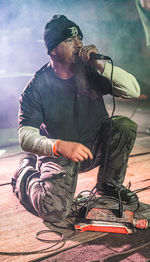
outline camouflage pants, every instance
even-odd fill
[[[105,181],[115,185],[120,185],[123,183],[126,171],[128,158],[135,141],[137,125],[127,117],[117,116],[111,120],[109,119],[105,121],[98,133],[96,138],[89,147],[93,154],[93,160],[89,159],[80,163],[73,162],[62,157],[58,157],[57,159],[52,159],[48,157],[41,157],[39,160],[39,171],[32,169],[28,167],[22,171],[16,185],[16,193],[23,205],[32,212],[50,223],[56,223],[65,219],[69,213],[71,208],[77,182],[78,173],[88,171],[100,165],[98,176],[98,185]]]

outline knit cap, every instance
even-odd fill
[[[59,44],[65,40],[70,37],[74,37],[78,35],[81,35],[79,36],[83,37],[83,35],[79,26],[72,21],[67,18],[66,16],[62,15],[54,15],[52,19],[46,24],[44,34],[44,40],[48,55],[49,54],[51,53],[49,52]]]

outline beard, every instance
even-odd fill
[[[95,68],[87,63],[88,62],[83,62],[81,59],[79,62],[75,64],[74,77],[76,85],[76,98],[77,100],[77,96],[80,95],[87,96],[93,99],[97,99],[97,93],[95,89],[95,85],[93,80],[97,75],[98,74]]]
[[[98,98],[97,94],[94,88],[93,81],[92,82],[93,77],[97,72],[95,68],[87,63],[80,60],[81,61],[77,62],[73,65],[74,67],[74,78],[76,86],[75,96],[74,103],[74,117],[77,118],[79,113],[77,104],[78,96],[83,95],[81,96],[89,97],[94,100]]]
[[[88,88],[88,71],[87,73],[88,64],[84,62],[83,61],[78,59],[80,61],[76,61],[78,62],[74,64],[74,78],[77,86],[78,92],[80,89],[80,91]]]

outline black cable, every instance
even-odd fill
[[[150,154],[150,152],[145,152],[143,153],[133,154],[128,157],[135,157],[145,155]]]
[[[74,202],[74,203],[76,210],[72,211],[71,216],[74,216],[72,217],[76,216],[80,216],[80,213],[83,208],[84,207],[88,204],[90,200],[94,197],[97,191],[97,189],[93,194],[93,192],[96,187],[95,185],[91,191],[89,191],[90,194],[88,199],[83,203],[82,203],[81,207],[77,208],[77,206],[82,202],[78,201],[79,195],[80,195],[84,192],[87,191],[88,193],[88,190],[81,191],[76,198]]]
[[[112,67],[111,74],[111,80],[110,78],[111,82],[112,90],[113,104],[113,108],[111,116],[112,119],[113,116],[115,111],[116,105],[114,91],[113,78],[113,68],[114,70],[113,65],[113,60],[110,58],[111,63]]]
[[[36,233],[36,238],[41,241],[48,243],[50,243],[57,242],[52,245],[46,248],[38,250],[22,252],[14,252],[0,251],[0,255],[18,256],[27,255],[37,254],[41,253],[45,253],[50,251],[54,251],[61,248],[65,245],[65,240],[63,243],[64,238],[63,234],[57,231],[43,230]],[[60,236],[60,239],[58,240],[46,240],[45,238],[45,240],[39,237],[39,235],[46,233],[50,232],[48,233],[54,233]],[[61,243],[62,241],[62,246],[57,248],[53,250],[48,250],[51,248],[52,248]]]
[[[0,252],[0,255],[9,255],[13,256],[24,255],[28,255],[40,253],[44,252],[49,249],[57,245],[62,242],[64,238],[62,234],[60,232],[47,230],[42,230],[36,233],[36,238],[39,240],[47,243],[56,242],[55,244],[47,248],[42,249],[29,252]],[[72,212],[72,216],[77,214],[81,209],[82,208],[86,206],[86,215],[88,212],[89,208],[89,204],[92,199],[95,195],[97,191],[93,192],[96,187],[96,185],[90,192],[89,198],[81,205],[81,207]],[[114,115],[116,105],[115,100],[114,90],[113,81],[113,62],[111,58],[108,60],[110,60],[112,65],[111,76],[112,95],[113,101],[113,108],[111,116],[109,119],[111,120],[110,123],[110,135],[111,133],[112,127],[112,119]],[[49,240],[41,238],[38,236],[40,235],[48,232],[55,233],[61,236],[60,240]],[[111,136],[111,134],[110,136],[108,142],[106,151],[104,164],[103,173],[105,172],[106,165],[110,143]],[[123,211],[121,200],[120,192],[118,190],[119,202],[119,213],[122,218],[122,209]],[[0,186],[3,186],[13,184],[11,183],[3,183],[5,184],[0,184]],[[142,154],[135,154],[137,155],[132,155],[129,157],[137,156]],[[85,192],[85,190],[81,192],[80,192],[78,196],[78,198],[81,193]],[[149,154],[150,152],[146,152],[148,153],[141,153],[143,154]],[[80,203],[81,202],[76,203],[79,205]],[[133,116],[135,114],[132,114],[132,118]],[[61,247],[57,248],[60,249],[60,248]],[[138,106],[136,109],[137,110]],[[23,153],[18,153],[21,154]],[[9,157],[11,156],[6,156]],[[2,157],[5,158],[7,157]],[[65,244],[64,242],[63,245]]]
[[[115,99],[114,91],[113,78],[113,61],[110,57],[109,59],[111,62],[112,67],[111,74],[111,80],[110,78],[111,82],[112,92],[113,103],[113,107],[111,115],[109,119],[110,119],[110,136],[109,136],[107,145],[106,150],[104,164],[102,174],[102,177],[105,172],[107,159],[108,159],[108,154],[110,143],[111,138],[112,126],[112,118],[113,118],[116,106]]]
[[[75,200],[74,199],[75,210],[72,211],[69,218],[72,217],[86,217],[87,214],[90,209],[91,205],[93,209],[94,206],[95,207],[96,204],[103,204],[104,198],[102,197],[95,197],[94,199],[92,198],[96,195],[97,191],[93,192],[96,187],[96,185],[91,191],[87,190],[81,191],[77,196]],[[104,196],[106,201],[106,199],[116,200],[119,205],[119,217],[122,217],[123,209],[122,200],[121,202],[120,192],[118,192],[119,198],[118,200],[117,198],[110,196]],[[84,192],[88,192],[90,193],[88,198],[87,200],[83,201],[84,197],[80,199],[79,196],[83,194]],[[70,218],[72,225],[74,225],[74,220],[73,222]],[[83,210],[84,207],[86,207],[86,210]],[[80,205],[81,202],[81,207]],[[84,201],[84,203],[82,202]]]
[[[112,118],[113,118],[116,106],[115,99],[114,91],[113,78],[113,62],[111,58],[108,60],[110,60],[112,65],[111,76],[112,95],[113,99],[113,108],[112,113],[109,119],[110,119],[110,134],[106,150],[105,158],[104,162],[103,173],[105,173],[107,158],[108,158],[108,154],[110,143],[112,127]],[[88,210],[89,204],[95,194],[96,194],[97,190],[96,190],[94,194],[89,197],[89,198],[85,203],[81,205],[81,207],[72,212],[72,215],[77,214],[75,215],[79,215],[78,212],[79,211],[82,209],[83,209],[83,207],[87,206],[86,215],[88,212]],[[118,193],[119,201],[118,199],[119,207],[119,216],[122,217],[123,209],[121,198],[120,192],[118,189]],[[90,195],[93,192],[96,187],[95,187],[89,192],[91,192]],[[76,199],[77,201],[77,199],[81,193],[85,192],[86,191],[81,191],[83,192],[80,192]],[[132,155],[129,157],[137,156],[137,154],[136,155]],[[78,200],[78,207],[80,203]],[[145,153],[142,154],[148,154],[149,152]],[[133,114],[132,115],[133,117]]]
[[[115,110],[115,98],[114,93],[113,78],[113,62],[111,58],[108,59],[110,60],[112,65],[111,76],[111,82],[112,90],[113,104],[113,108],[112,113],[110,119],[111,119],[110,126],[111,124],[110,128],[110,132],[111,134],[112,126],[112,118],[114,114]],[[95,195],[97,191],[97,188],[96,190],[93,194],[93,192],[96,187],[96,186],[90,191],[90,195],[91,195],[87,201],[79,208],[72,212],[75,213],[76,211],[76,215],[78,211],[82,209],[80,208],[82,208],[87,205],[87,211],[88,209],[88,204],[90,201]],[[105,156],[104,167],[103,172],[105,171],[107,158],[108,157],[108,153],[110,141],[111,136],[110,135],[108,142]],[[3,184],[1,185],[5,185],[7,184]],[[10,182],[9,184],[11,184]]]
[[[132,192],[137,193],[150,189],[150,186],[146,186],[148,187],[142,187],[144,188],[137,189]]]
[[[0,184],[0,186],[12,185],[11,184],[13,183],[9,182],[8,183]]]
[[[118,190],[119,206],[118,215],[121,219],[123,215],[123,206],[121,198],[120,190]]]
[[[56,242],[57,244],[58,240],[52,240],[46,239],[39,237],[41,235],[47,233],[54,233],[60,235],[60,237],[61,237],[59,241],[61,240],[62,241],[63,240],[63,236],[60,232],[48,230],[40,230],[42,231],[38,231],[36,234],[36,239],[37,239],[43,242],[47,243]]]
[[[139,100],[135,108],[129,118],[132,119],[135,114],[137,111],[137,110],[139,107],[141,103],[141,100]]]

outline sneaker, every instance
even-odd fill
[[[138,203],[138,198],[136,194],[128,189],[122,185],[119,187],[115,187],[114,185],[105,183],[102,183],[102,193],[107,196],[113,197],[119,199],[119,193],[117,192],[120,192],[120,196],[122,201],[124,201],[128,204],[134,204]]]

